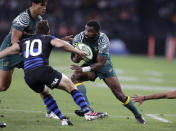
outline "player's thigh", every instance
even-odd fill
[[[122,92],[120,83],[117,77],[115,76],[113,77],[108,77],[104,78],[105,83],[106,83],[109,88],[119,90],[117,91]]]
[[[41,68],[40,71],[41,69],[41,74],[44,74],[41,76],[44,76],[42,80],[41,81],[50,88],[52,89],[56,88],[58,89],[62,89],[70,93],[72,90],[76,89],[74,85],[68,77],[60,72],[59,73],[56,69],[55,71],[52,67],[44,67],[42,72]]]
[[[58,86],[59,89],[62,89],[70,93],[72,93],[70,92],[76,89],[76,88],[72,82],[67,76],[62,73],[62,77],[60,82]]]
[[[113,67],[111,63],[107,62],[106,63],[99,71],[98,69],[97,74],[100,79],[102,79],[112,77],[116,77],[117,76]]]
[[[0,71],[0,91],[2,91],[8,89],[11,83],[12,76],[13,72],[14,69],[12,69],[7,71],[1,70]]]

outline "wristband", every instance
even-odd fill
[[[91,71],[91,67],[89,66],[85,66],[87,67],[82,67],[82,72],[90,72]]]

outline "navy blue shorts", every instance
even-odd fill
[[[42,66],[37,68],[36,68],[27,72],[25,72],[25,77],[24,77],[26,82],[31,89],[38,93],[40,93],[44,91],[44,88],[46,84],[49,88],[53,89],[56,88],[57,88],[62,78],[62,74],[59,72],[53,69],[52,67],[48,66]]]

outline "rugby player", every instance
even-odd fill
[[[61,120],[61,124],[64,125],[72,125],[71,121],[66,117],[64,116],[63,115],[58,107],[56,102],[48,90],[45,90],[45,85],[52,89],[56,88],[57,89],[62,89],[72,95],[73,99],[78,106],[80,106],[81,109],[84,114],[86,120],[92,120],[97,119],[101,117],[101,113],[96,112],[92,112],[81,93],[79,91],[74,85],[68,77],[49,66],[49,59],[50,53],[53,47],[60,48],[62,48],[67,51],[75,53],[81,57],[85,57],[87,54],[84,52],[74,48],[74,47],[65,41],[62,40],[50,35],[50,31],[48,23],[45,19],[42,21],[38,22],[36,26],[36,35],[30,37],[22,40],[18,43],[15,43],[11,46],[0,52],[0,58],[4,57],[5,56],[14,54],[22,52],[23,57],[24,61],[24,71],[25,75],[24,77],[26,82],[30,88],[41,95],[45,104],[48,108],[51,111]]]
[[[41,14],[42,16],[46,11],[47,1],[49,0],[31,0],[32,4],[31,7],[22,12],[13,20],[10,31],[6,37],[5,38],[1,45],[0,50],[2,50],[10,46],[14,43],[18,42],[22,39],[30,36],[34,34],[35,30],[35,27],[37,22],[42,20]],[[16,67],[22,68],[23,66],[23,61],[22,63],[23,58],[19,55],[17,54],[15,55],[7,56],[1,59],[0,60],[0,92],[2,91],[6,91],[10,86],[14,69]],[[46,117],[58,119],[58,117],[54,115],[51,111],[47,109]],[[72,37],[66,36],[66,39],[70,40],[71,38]]]
[[[89,103],[88,99],[86,95],[86,88],[83,84],[82,82],[87,81],[94,81],[98,77],[103,80],[110,89],[117,99],[121,101],[123,105],[131,111],[134,115],[138,123],[140,123],[145,124],[145,120],[134,105],[132,101],[129,96],[127,96],[123,93],[122,89],[112,65],[111,56],[110,58],[109,49],[110,43],[108,38],[105,33],[100,32],[100,25],[97,21],[93,20],[90,20],[85,26],[85,30],[76,35],[73,40],[72,44],[75,48],[80,42],[87,45],[92,49],[93,55],[93,59],[91,60],[85,61],[83,65],[79,66],[77,65],[73,65],[72,64],[71,69],[75,71],[71,78],[73,83],[74,83],[85,98],[86,102]],[[78,63],[82,60],[82,58],[75,54],[71,54],[71,58],[73,62]],[[80,116],[84,116],[81,110],[75,110],[75,113]]]
[[[44,14],[46,10],[47,0],[32,0],[32,6],[19,14],[13,21],[11,27],[10,31],[6,37],[1,45],[0,50],[2,50],[10,46],[14,43],[20,42],[18,41],[32,34],[34,34],[35,30],[35,26],[38,21],[42,20],[42,18],[43,17],[39,16]],[[15,67],[21,67],[22,62],[23,58],[20,55],[16,54],[18,55],[13,55],[0,59],[0,91],[6,91],[9,87],[11,83],[12,75]]]

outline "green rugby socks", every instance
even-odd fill
[[[128,99],[122,104],[131,111],[135,116],[136,117],[138,117],[142,115],[140,114],[135,106],[129,96],[128,95]]]

